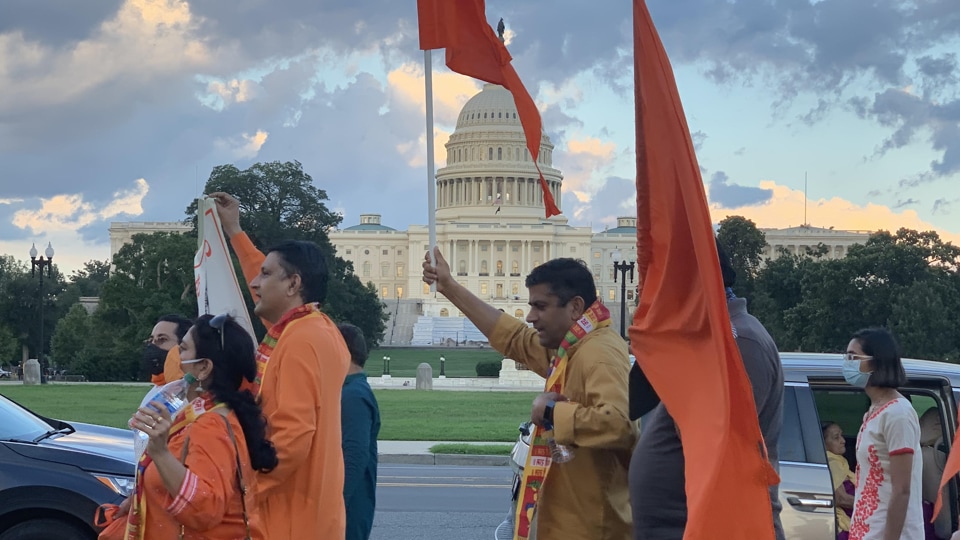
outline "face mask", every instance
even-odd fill
[[[152,375],[158,375],[163,372],[164,362],[168,353],[169,352],[151,343],[145,347],[143,355],[143,363],[145,367],[150,373]]]
[[[844,360],[842,368],[843,375],[845,379],[849,384],[862,388],[866,387],[872,372],[866,373],[860,371],[861,360]]]

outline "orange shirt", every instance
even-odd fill
[[[340,395],[349,365],[349,353],[337,326],[322,312],[318,317],[307,317],[291,322],[280,337],[267,365],[260,389],[261,404],[268,423],[268,435],[278,452],[279,466],[271,472],[258,474],[258,499],[264,528],[271,538],[339,540],[345,537],[345,512],[343,496],[344,464],[341,445]],[[255,248],[246,235],[241,233],[229,239],[239,258],[248,283],[256,276],[265,257]]]
[[[243,519],[241,495],[236,474],[236,452],[221,415],[215,411],[208,411],[168,442],[169,451],[179,460],[185,439],[190,436],[186,464],[188,471],[177,497],[169,494],[153,462],[149,465],[144,474],[144,490],[147,509],[144,525],[144,540],[171,540],[179,538],[180,528],[184,526],[184,539],[232,540],[245,537],[246,531]],[[242,429],[235,414],[230,411],[227,416],[235,434],[244,480],[248,488],[247,499],[247,512],[253,540],[265,539],[258,509],[255,503],[256,477],[250,465],[249,456]]]

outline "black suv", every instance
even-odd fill
[[[93,521],[96,508],[103,503],[118,504],[133,491],[135,467],[132,431],[73,422],[69,423],[40,416],[0,395],[0,540],[92,540],[98,536]]]

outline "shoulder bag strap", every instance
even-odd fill
[[[250,529],[246,504],[246,500],[247,488],[243,478],[241,461],[233,429],[227,417],[221,415],[227,427],[228,433],[235,449],[236,467],[236,474],[240,488],[244,522],[246,529],[246,540],[252,540]]]

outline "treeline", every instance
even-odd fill
[[[164,233],[137,235],[113,257],[113,271],[107,261],[92,261],[66,278],[54,266],[52,277],[44,277],[42,293],[38,277],[32,277],[29,265],[8,256],[0,257],[0,366],[19,365],[25,348],[29,357],[36,358],[40,342],[40,301],[44,302],[43,352],[49,366],[86,376],[90,380],[136,380],[145,341],[158,317],[171,312],[193,317],[197,312],[193,267],[197,238],[196,229],[190,234]],[[331,283],[324,311],[337,321],[353,323],[363,330],[371,348],[383,338],[387,315],[375,289],[357,278],[350,263],[337,257],[326,233],[340,223],[341,217],[326,207],[327,194],[316,187],[298,162],[257,163],[245,171],[228,164],[214,168],[205,186],[205,192],[224,191],[235,194],[242,202],[241,225],[261,250],[283,239],[309,240],[318,243],[330,264]],[[99,306],[91,315],[77,302],[81,296],[99,297]],[[196,201],[186,207],[187,222],[195,222]],[[259,340],[265,331],[258,319],[254,320]],[[244,295],[252,314],[253,303],[245,287]],[[237,276],[242,280],[239,264],[235,261]]]
[[[959,362],[960,355],[960,248],[942,240],[937,233],[900,229],[894,234],[883,231],[871,235],[865,243],[851,246],[842,259],[829,258],[827,247],[822,245],[794,255],[784,250],[771,260],[762,263],[762,252],[766,244],[763,234],[750,220],[733,215],[721,222],[717,237],[731,255],[739,276],[735,293],[747,298],[750,311],[762,321],[783,351],[839,352],[844,350],[851,334],[862,327],[886,326],[896,333],[906,357]]]

